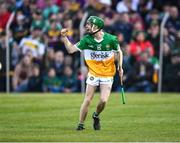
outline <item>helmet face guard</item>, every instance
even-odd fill
[[[92,33],[90,34],[94,34],[101,30],[104,26],[104,22],[103,19],[99,18],[101,17],[94,16],[90,16],[87,20],[88,21],[86,22],[91,24],[91,29]]]

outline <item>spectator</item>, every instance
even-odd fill
[[[48,6],[45,4],[47,4],[45,0],[37,0],[37,4],[38,8],[43,9],[44,9]],[[57,3],[58,0],[52,0],[52,2],[53,4]],[[60,1],[61,1],[62,0],[60,0]]]
[[[180,30],[180,22],[179,11],[177,7],[176,6],[172,6],[170,9],[170,17],[168,21],[166,27],[167,25],[167,28],[170,33],[170,34],[175,35],[176,35],[176,31]]]
[[[167,92],[167,91],[174,92],[180,92],[180,86],[179,88],[180,82],[180,53],[179,53],[173,52],[175,53],[172,53],[171,57],[171,61],[170,63],[166,65],[164,72],[163,85],[163,90]]]
[[[15,6],[17,9],[20,8],[23,4],[23,0],[16,0],[15,5]]]
[[[172,52],[175,53],[180,53],[180,29],[179,32],[178,30],[175,38],[175,41],[172,47]]]
[[[43,15],[45,19],[48,19],[49,15],[52,14],[57,14],[59,12],[60,8],[51,0],[45,0],[46,6],[46,7],[43,11]]]
[[[112,4],[112,0],[99,0],[99,2],[105,6],[110,8],[110,7]]]
[[[100,17],[103,17],[106,24],[104,28],[105,31],[112,33],[116,32],[116,28],[113,26],[111,25],[114,25],[117,20],[116,20],[112,17],[104,15],[100,15]],[[119,16],[119,15],[118,14],[118,16]]]
[[[32,12],[30,6],[32,2],[29,1],[31,0],[23,0],[22,3],[22,5],[17,9],[23,12],[23,15],[25,15],[26,19],[25,19],[27,23],[30,23],[31,17],[32,17],[31,12]]]
[[[73,75],[73,71],[70,66],[66,66],[64,69],[64,76],[62,78],[62,87],[61,85],[62,92],[68,93],[71,92],[76,92],[77,90],[77,80],[74,74]]]
[[[15,68],[15,69],[13,77],[13,90],[16,92],[23,92],[28,90],[27,86],[28,84],[29,77],[31,76],[32,66],[32,59],[27,55],[25,55],[19,63]]]
[[[168,66],[171,62],[171,49],[169,45],[165,42],[164,44],[163,42],[163,63],[167,63],[165,64],[163,64],[163,69],[164,71],[167,67],[167,64]]]
[[[41,70],[45,69],[46,70],[53,66],[55,57],[55,53],[53,48],[48,48],[45,55],[44,56],[43,61],[42,65],[43,63],[43,68],[42,66],[43,69]]]
[[[144,21],[145,19],[145,18],[148,12],[152,9],[153,5],[153,1],[151,0],[146,1],[148,0],[139,0],[138,8],[138,12],[140,13],[142,18],[143,18]]]
[[[60,88],[61,84],[61,80],[56,76],[56,72],[54,68],[50,68],[48,71],[48,73],[45,77],[44,75],[43,82],[43,91],[46,92],[52,92],[56,93],[61,91],[61,86]]]
[[[148,35],[149,33],[148,38],[148,39],[152,44],[154,48],[155,53],[154,56],[158,58],[159,57],[160,45],[159,41],[160,39],[160,29],[159,25],[157,21],[153,21],[152,23],[151,21],[150,28],[148,30]]]
[[[163,34],[165,43],[169,44],[167,45],[171,47],[172,47],[175,39],[174,36],[170,35],[170,31],[169,33],[168,29],[164,28]]]
[[[141,21],[138,21],[134,23],[133,27],[132,38],[131,36],[132,40],[135,36],[136,38],[136,34],[141,31],[144,31],[145,27]]]
[[[141,26],[142,24],[141,28],[142,26],[141,31],[144,27],[143,24],[144,22],[142,18],[139,13],[135,12],[136,11],[132,11],[129,13],[130,19],[130,23],[134,25],[135,24],[139,22],[140,24]],[[135,25],[135,27],[136,27],[136,26]]]
[[[38,0],[29,0],[31,1],[30,4],[30,8],[31,16],[33,15],[33,11],[34,12],[38,10],[37,1]],[[32,21],[32,17],[31,17],[31,21]]]
[[[20,55],[19,57],[20,53],[20,50],[16,41],[12,41],[10,45],[12,49],[11,54],[11,69],[13,69],[14,70],[20,59]]]
[[[55,57],[53,67],[55,70],[58,77],[62,77],[63,76],[64,66],[64,53],[62,51],[58,51],[55,53]]]
[[[29,51],[31,51],[34,58],[40,60],[41,60],[43,55],[44,55],[45,51],[45,46],[44,44],[40,42],[40,35],[42,31],[41,32],[41,27],[37,26],[36,26],[34,27],[33,27],[31,31],[31,35],[30,36],[26,38],[26,37],[22,39],[19,45],[19,46],[21,50],[23,55],[27,53]]]
[[[130,22],[130,18],[128,13],[123,13],[122,15],[121,13],[122,20],[118,20],[114,25],[115,29],[114,31],[118,31],[119,34],[119,32],[121,33],[123,37],[123,41],[127,43],[129,43],[130,39],[131,39],[132,31],[132,24]],[[120,19],[120,16],[119,17]]]
[[[62,46],[60,39],[59,40],[61,26],[57,19],[57,15],[56,14],[52,14],[50,17],[49,22],[49,26],[47,28],[46,35],[45,39],[46,37],[46,42],[48,45],[48,47],[52,47],[55,51],[59,50]]]
[[[88,73],[88,71],[87,66],[82,66],[84,67],[78,68],[77,73],[77,79],[76,77],[77,83],[77,92],[83,91],[82,90],[82,82],[86,80]]]
[[[78,10],[76,15],[77,16],[73,17],[73,23],[74,37],[77,38],[73,40],[78,41],[79,41],[79,29],[80,23],[83,17],[83,12],[80,8],[80,10]]]
[[[11,14],[8,10],[7,8],[7,4],[4,2],[0,2],[0,31],[5,31],[6,26],[8,21]]]
[[[153,74],[153,65],[150,63],[149,62],[148,55],[149,53],[145,51],[143,52],[141,52],[141,56],[140,61],[138,61],[134,64],[133,69],[131,76],[133,83],[134,81],[133,85],[132,85],[126,90],[129,92],[134,92],[141,91],[148,92],[152,92],[153,90],[152,78]]]
[[[64,61],[64,65],[67,66],[71,67],[71,70],[72,68],[74,72],[75,68],[73,62],[73,57],[69,55],[67,55],[66,57],[65,55]]]
[[[137,9],[137,6],[138,2],[134,0],[123,0],[119,2],[118,3],[116,7],[116,9],[118,13],[129,12],[133,10],[134,11],[138,10]]]
[[[98,11],[102,9],[102,6],[98,4],[98,1],[94,0],[87,0],[87,1],[84,7],[84,10],[88,12],[90,16],[91,15],[95,15],[99,12]]]
[[[150,14],[147,14],[145,22],[146,22],[147,27],[150,27],[150,24],[154,22],[157,22],[158,25],[160,22],[160,15],[158,11],[159,10],[154,9],[153,10],[148,13]]]
[[[140,31],[136,33],[135,37],[135,41],[132,41],[130,44],[129,51],[131,56],[134,56],[137,61],[140,60],[141,56],[141,53],[146,51],[146,53],[147,51],[149,55],[152,56],[154,55],[154,49],[152,45],[149,41],[146,40],[145,33],[142,31]]]
[[[33,11],[32,15],[32,19],[31,26],[33,28],[37,26],[39,26],[42,30],[44,33],[47,29],[47,25],[48,26],[47,22],[43,19],[42,11],[39,9],[35,9],[37,10]]]
[[[29,35],[30,32],[29,25],[27,22],[26,24],[25,17],[22,12],[23,11],[17,11],[16,16],[15,14],[15,18],[13,22],[14,23],[12,23],[10,28],[11,28],[13,38],[19,45],[19,41],[20,42],[22,38],[27,37],[25,36]]]
[[[41,92],[42,90],[42,78],[40,74],[40,70],[39,65],[35,64],[34,64],[32,68],[32,74],[29,79],[28,82],[27,88],[29,92]]]

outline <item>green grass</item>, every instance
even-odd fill
[[[176,94],[141,94],[143,93],[130,94],[126,93],[126,98],[127,104],[123,105],[121,101],[119,93],[114,93],[112,94],[105,110],[101,115],[102,131],[94,131],[92,128],[92,122],[91,115],[95,108],[99,97],[97,93],[91,104],[88,116],[87,117],[85,126],[87,130],[81,131],[77,131],[75,130],[78,120],[79,110],[83,97],[81,94],[41,94],[14,94],[12,95],[0,94],[0,141],[17,141],[15,142],[24,141],[34,141],[38,142],[45,141],[49,142],[53,141],[76,142],[115,142],[119,141],[124,142],[128,141],[139,142],[141,141],[146,142],[150,141],[157,142],[165,142],[180,141],[180,95]]]

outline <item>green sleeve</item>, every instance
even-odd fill
[[[118,51],[120,47],[119,46],[119,42],[117,36],[114,36],[112,40],[112,44],[113,50]]]
[[[86,44],[85,39],[86,38],[82,38],[78,43],[76,43],[77,48],[81,50],[84,50],[85,48],[85,44],[86,46],[85,42]]]

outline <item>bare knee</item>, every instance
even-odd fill
[[[84,100],[84,102],[86,105],[90,105],[92,98],[88,97],[87,96]]]

